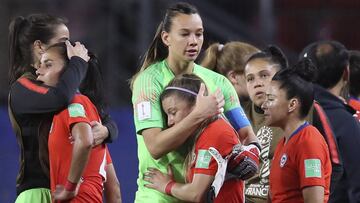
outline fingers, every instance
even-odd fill
[[[96,126],[101,124],[97,121],[91,121],[90,123],[91,127],[95,127]]]
[[[170,164],[169,164],[167,168],[168,175],[172,178],[173,176],[172,168]]]
[[[203,83],[201,83],[200,88],[198,94],[198,96],[204,96],[206,88],[205,89],[205,84]]]
[[[79,42],[75,42],[75,44],[73,47],[69,41],[66,41],[67,51],[68,56],[69,60],[72,56],[77,56],[81,58],[87,62],[90,58],[88,55],[88,51],[84,45]]]

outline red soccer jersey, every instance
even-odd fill
[[[270,185],[271,201],[275,203],[279,202],[284,203],[291,203],[304,202],[302,191],[305,187],[314,186],[320,186],[324,187],[325,194],[324,198],[324,202],[327,202],[329,197],[329,193],[331,170],[332,170],[328,147],[323,137],[316,128],[306,123],[297,130],[295,131],[286,144],[285,143],[285,138],[282,139],[277,146],[272,163],[270,173]]]
[[[196,158],[192,165],[188,174],[188,182],[192,182],[194,174],[204,174],[208,175],[215,176],[217,169],[217,164],[216,160],[212,157],[208,151],[209,147],[214,147],[224,157],[230,153],[234,145],[239,143],[239,140],[233,128],[226,121],[222,119],[218,119],[210,124],[203,132],[199,137],[195,145],[195,152]],[[230,203],[234,202],[239,203],[244,202],[244,185],[243,181],[239,180],[232,179],[232,180],[225,181],[218,195],[215,199],[214,203]]]
[[[351,97],[348,102],[349,105],[357,111],[356,116],[357,114],[357,118],[360,122],[360,100]]]
[[[77,94],[67,109],[64,110],[54,116],[52,126],[50,131],[48,143],[50,166],[50,174],[51,190],[54,191],[56,185],[65,185],[71,165],[73,146],[68,138],[71,133],[71,126],[79,122],[90,123],[92,121],[96,121],[100,122],[100,118],[95,107],[87,97],[83,95]],[[80,188],[78,194],[71,202],[102,202],[102,197],[103,181],[106,177],[105,166],[107,161],[106,159],[107,149],[106,145],[99,145],[91,150],[91,153],[86,167],[82,175]]]

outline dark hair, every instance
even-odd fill
[[[178,76],[171,80],[167,87],[176,87],[183,88],[187,90],[189,90],[197,94],[200,88],[201,83],[203,83],[202,79],[197,76],[193,74],[184,74],[179,76]],[[191,106],[195,105],[196,101],[196,95],[183,91],[182,91],[175,89],[166,89],[166,87],[160,96],[160,101],[162,101],[166,98],[170,96],[176,95],[179,99],[184,100]]]
[[[55,33],[55,28],[60,25],[66,23],[66,20],[46,14],[32,14],[25,18],[21,16],[17,17],[10,22],[9,29],[9,62],[10,66],[9,73],[9,83],[11,84],[17,80],[21,75],[28,71],[33,72],[33,68],[30,65],[34,63],[33,58],[32,46],[35,41],[39,40],[43,43],[47,44],[54,37]]]
[[[349,68],[350,66],[350,94],[353,96],[358,97],[360,94],[360,51],[350,51]]]
[[[336,41],[322,41],[318,42],[315,42],[305,47],[300,55],[300,59],[305,58],[309,58],[317,68],[319,77],[314,82],[325,88],[331,88],[335,86],[340,80],[349,62],[349,54],[347,50],[344,45]]]
[[[87,73],[80,85],[79,89],[82,94],[88,97],[91,101],[96,107],[99,112],[99,115],[104,115],[104,111],[107,106],[104,99],[104,92],[102,75],[100,70],[100,66],[96,55],[91,52],[87,52],[90,58],[88,62],[88,69]],[[47,48],[46,51],[53,49],[57,49],[59,53],[65,61],[65,64],[68,64],[69,60],[67,54],[67,50],[65,42],[61,42],[52,45]]]
[[[301,119],[305,118],[309,112],[310,109],[313,103],[314,97],[314,93],[313,86],[311,82],[316,78],[316,68],[308,58],[301,60],[295,65],[290,68],[283,69],[276,73],[272,79],[274,81],[279,81],[281,89],[285,89],[288,100],[295,97],[299,99],[300,104],[300,115]]]
[[[206,49],[204,57],[201,62],[201,66],[208,68],[226,76],[227,73],[232,70],[239,74],[243,74],[246,62],[250,56],[259,51],[257,48],[247,43],[236,41],[232,41],[234,42],[229,42],[223,45],[218,43],[213,43]]]
[[[167,9],[164,17],[158,27],[154,37],[148,49],[143,57],[143,62],[139,71],[134,75],[130,81],[131,89],[134,81],[138,75],[148,67],[154,63],[162,60],[166,58],[168,53],[166,46],[162,43],[161,34],[162,31],[170,32],[173,21],[173,18],[180,14],[184,14],[189,15],[194,14],[198,14],[196,7],[188,3],[178,2]]]
[[[246,64],[253,60],[258,59],[262,59],[266,60],[270,63],[275,64],[277,64],[279,69],[284,69],[288,67],[288,61],[285,55],[280,48],[274,45],[271,45],[259,52],[254,54],[247,60]]]

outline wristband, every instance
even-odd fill
[[[252,142],[248,144],[248,145],[252,144],[256,146],[259,150],[260,153],[262,149],[262,148],[260,144],[257,142]]]
[[[73,183],[70,181],[68,179],[64,187],[65,189],[66,190],[70,192],[76,191],[75,190],[77,186],[77,183]]]
[[[172,196],[171,192],[172,188],[176,182],[174,180],[170,180],[167,184],[165,188],[165,193],[168,195]]]

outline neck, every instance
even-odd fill
[[[287,121],[287,122],[284,127],[281,128],[284,130],[285,143],[287,143],[289,139],[293,132],[297,129],[303,124],[304,124],[305,120],[306,119],[295,119],[289,118]]]
[[[175,76],[187,73],[189,74],[192,73],[194,65],[194,63],[192,60],[191,62],[185,61],[178,61],[171,59],[168,57],[166,60],[170,69],[171,69]]]
[[[344,81],[342,80],[340,80],[334,87],[330,88],[328,88],[328,91],[334,95],[337,96],[341,96],[341,92],[342,88],[344,85]]]

